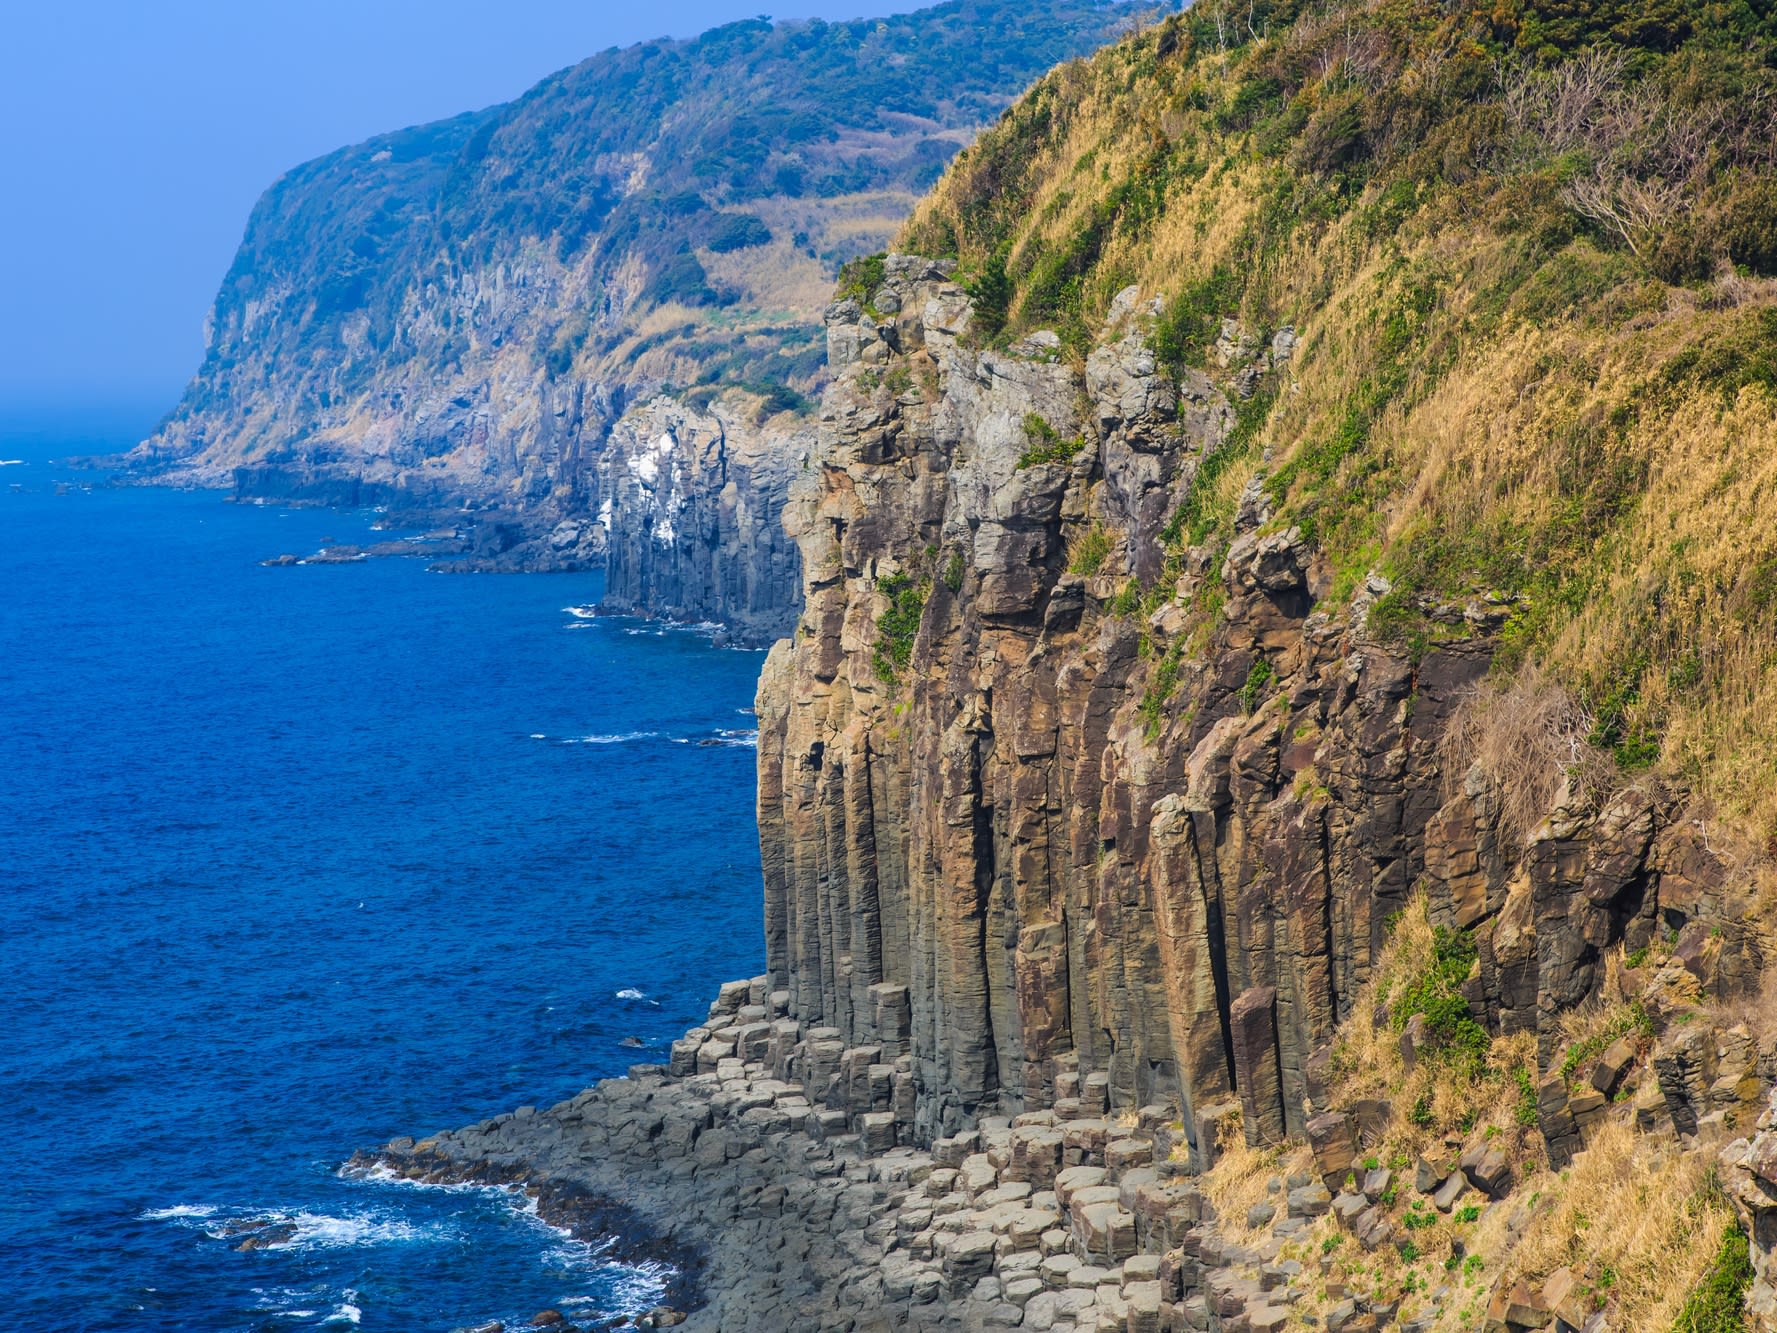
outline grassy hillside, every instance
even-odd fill
[[[987,339],[1050,326],[1081,356],[1123,287],[1162,298],[1151,341],[1178,367],[1205,364],[1230,317],[1253,339],[1290,325],[1302,339],[1282,383],[1258,385],[1230,445],[1203,461],[1196,492],[1170,527],[1168,574],[1119,600],[1131,612],[1167,597],[1188,548],[1226,546],[1240,489],[1261,473],[1281,527],[1298,524],[1320,550],[1317,594],[1343,604],[1375,573],[1391,584],[1368,613],[1373,633],[1419,649],[1462,628],[1462,608],[1479,598],[1510,612],[1495,682],[1502,697],[1532,702],[1552,677],[1580,707],[1565,730],[1627,771],[1658,765],[1684,779],[1705,804],[1766,837],[1777,833],[1777,172],[1777,18],[1768,0],[1722,4],[1501,0],[1494,4],[1204,2],[1111,49],[1055,70],[963,156],[899,239],[904,249],[959,257],[979,299]]]

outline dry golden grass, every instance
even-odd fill
[[[1712,1177],[1715,1154],[1706,1145],[1687,1151],[1640,1137],[1627,1124],[1611,1121],[1596,1132],[1587,1147],[1562,1174],[1544,1171],[1525,1179],[1518,1192],[1535,1198],[1531,1220],[1514,1249],[1505,1219],[1485,1218],[1476,1238],[1483,1253],[1504,1253],[1501,1269],[1507,1280],[1519,1277],[1534,1282],[1560,1266],[1582,1270],[1592,1263],[1611,1274],[1609,1292],[1617,1307],[1611,1327],[1631,1333],[1653,1333],[1672,1328],[1677,1313],[1710,1264],[1733,1212]]]
[[[1510,1076],[1469,1077],[1431,1061],[1406,1071],[1393,1025],[1375,1023],[1376,1009],[1400,983],[1431,963],[1434,934],[1418,897],[1398,921],[1368,985],[1338,1032],[1336,1105],[1374,1092],[1391,1096],[1398,1112],[1380,1143],[1365,1150],[1365,1158],[1393,1168],[1399,1193],[1396,1240],[1409,1242],[1407,1249],[1390,1242],[1368,1253],[1329,1216],[1289,1242],[1282,1257],[1299,1259],[1311,1273],[1324,1257],[1337,1292],[1310,1280],[1291,1320],[1305,1326],[1344,1294],[1361,1293],[1382,1301],[1404,1296],[1401,1318],[1426,1318],[1438,1333],[1478,1327],[1494,1287],[1522,1278],[1533,1286],[1563,1265],[1597,1283],[1613,1304],[1611,1327],[1634,1333],[1664,1331],[1709,1266],[1732,1211],[1712,1182],[1713,1145],[1684,1152],[1674,1141],[1641,1138],[1625,1120],[1608,1120],[1564,1171],[1549,1170],[1537,1135],[1515,1124],[1519,1090]],[[1302,1147],[1249,1148],[1236,1122],[1224,1137],[1223,1156],[1201,1182],[1226,1235],[1249,1246],[1263,1237],[1245,1226],[1247,1208],[1267,1198],[1265,1185],[1272,1176],[1311,1168],[1311,1156]],[[1442,1155],[1480,1143],[1503,1148],[1513,1157],[1517,1183],[1512,1195],[1493,1205],[1471,1191],[1449,1215],[1438,1213],[1412,1189],[1414,1160],[1422,1153]],[[1628,1008],[1621,1000],[1582,1007],[1565,1018],[1561,1036],[1570,1047],[1617,1027]],[[1494,1040],[1488,1063],[1500,1070],[1535,1065],[1535,1038],[1526,1033]],[[1417,1125],[1403,1111],[1421,1096],[1429,1098],[1433,1127]],[[1621,959],[1611,959],[1607,995],[1621,991]],[[1429,1294],[1447,1285],[1450,1293],[1434,1304]],[[1776,998],[1754,1008],[1766,1016]]]
[[[746,303],[771,317],[809,319],[831,299],[832,279],[821,263],[795,248],[787,236],[781,236],[770,244],[719,255],[703,249],[697,254],[712,282],[740,290]]]
[[[1755,381],[1724,400],[1721,371],[1763,340],[1757,321],[1777,309],[1777,284],[1725,273],[1701,291],[1662,285],[1624,254],[1578,238],[1552,254],[1531,254],[1520,231],[1495,224],[1510,200],[1425,202],[1381,235],[1363,221],[1382,191],[1375,183],[1353,206],[1291,226],[1257,265],[1249,248],[1261,205],[1303,178],[1287,163],[1265,157],[1199,107],[1226,107],[1243,73],[1278,41],[1365,64],[1349,24],[1378,5],[1338,11],[1345,35],[1310,17],[1234,56],[1199,50],[1187,69],[1155,64],[1142,38],[1052,72],[1013,117],[966,154],[902,232],[902,244],[953,236],[965,269],[986,262],[988,240],[1004,231],[1013,275],[1065,250],[1156,153],[1193,157],[1202,170],[1168,177],[1158,211],[1142,229],[1110,228],[1080,287],[1080,322],[1094,329],[1116,290],[1133,283],[1146,294],[1175,295],[1224,267],[1244,278],[1243,316],[1253,325],[1294,324],[1302,340],[1275,407],[1247,453],[1217,476],[1215,508],[1224,508],[1255,473],[1287,467],[1332,439],[1390,354],[1388,341],[1403,309],[1412,333],[1398,385],[1366,424],[1362,444],[1295,489],[1291,501],[1323,504],[1319,539],[1342,594],[1364,570],[1400,562],[1435,538],[1467,539],[1470,550],[1443,551],[1437,593],[1458,598],[1489,590],[1488,559],[1514,555],[1531,586],[1511,642],[1539,686],[1517,698],[1563,741],[1620,685],[1613,725],[1759,844],[1777,834],[1777,395]],[[1524,733],[1491,741],[1533,781],[1508,784],[1513,831],[1521,833],[1550,785],[1551,759]],[[1430,64],[1403,73],[1406,85],[1437,77]]]
[[[1198,1186],[1214,1207],[1219,1231],[1242,1244],[1253,1244],[1268,1233],[1268,1226],[1256,1229],[1247,1227],[1248,1210],[1269,1198],[1282,1212],[1284,1201],[1282,1194],[1268,1195],[1267,1182],[1272,1178],[1311,1168],[1312,1160],[1307,1148],[1301,1145],[1275,1146],[1249,1146],[1238,1114],[1223,1120],[1217,1146],[1217,1163],[1199,1178]]]
[[[1521,1033],[1493,1039],[1484,1072],[1472,1073],[1465,1065],[1434,1055],[1419,1059],[1409,1071],[1401,1050],[1399,1029],[1377,1016],[1398,989],[1430,970],[1435,938],[1423,894],[1416,894],[1398,918],[1377,960],[1373,980],[1360,991],[1335,1038],[1331,1103],[1340,1107],[1365,1097],[1384,1097],[1397,1110],[1380,1142],[1367,1152],[1386,1164],[1444,1150],[1446,1139],[1455,1138],[1464,1146],[1485,1142],[1505,1149],[1517,1163],[1534,1164],[1543,1161],[1540,1137],[1516,1124],[1520,1089],[1510,1071],[1536,1068],[1534,1033]]]
[[[1609,759],[1587,741],[1595,722],[1567,690],[1534,665],[1529,665],[1507,684],[1487,680],[1460,703],[1452,715],[1439,746],[1447,799],[1458,794],[1473,763],[1480,761],[1500,804],[1502,830],[1512,847],[1520,847],[1549,810],[1563,781],[1597,799],[1617,778]]]

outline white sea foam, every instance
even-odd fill
[[[649,998],[640,990],[632,986],[618,990],[615,994],[615,998],[623,1000],[640,1001]]]
[[[636,731],[627,733],[605,734],[596,734],[575,738],[567,738],[563,743],[572,744],[586,744],[603,745],[624,743],[632,741],[658,738],[659,733],[652,731]]]
[[[0,467],[9,466],[20,466],[25,465],[25,460],[19,459],[0,459]]]
[[[168,1208],[148,1210],[139,1215],[141,1220],[152,1221],[173,1221],[189,1219],[198,1220],[212,1217],[219,1211],[217,1207],[209,1205],[178,1205]]]
[[[581,606],[568,606],[561,609],[566,613],[580,620],[592,620],[596,618],[597,608],[592,605],[583,605]]]
[[[294,1249],[340,1249],[383,1244],[452,1239],[452,1233],[443,1226],[419,1226],[400,1218],[365,1215],[336,1217],[302,1212],[288,1219],[297,1229],[288,1246]]]
[[[756,730],[723,730],[717,732],[717,744],[749,748],[757,748],[760,733]]]
[[[606,1270],[611,1282],[614,1302],[626,1312],[642,1311],[658,1305],[665,1299],[667,1283],[675,1276],[675,1270],[669,1265],[656,1262],[646,1262],[635,1265],[609,1265]]]
[[[519,1186],[470,1183],[448,1184],[422,1182],[396,1175],[387,1165],[380,1163],[367,1169],[342,1168],[342,1173],[357,1179],[412,1189],[485,1194],[499,1199],[516,1214],[548,1234],[550,1242],[541,1257],[545,1265],[554,1264],[562,1268],[594,1271],[610,1284],[610,1297],[569,1297],[556,1302],[560,1305],[596,1306],[603,1312],[637,1314],[663,1302],[668,1284],[678,1273],[672,1265],[652,1260],[636,1264],[618,1264],[603,1258],[616,1243],[616,1238],[607,1236],[590,1243],[576,1238],[569,1229],[547,1221],[540,1214],[537,1200],[526,1195]]]
[[[356,1326],[361,1322],[362,1310],[356,1303],[357,1293],[348,1289],[344,1294],[345,1300],[323,1322],[323,1326],[344,1323]]]
[[[306,1251],[340,1249],[420,1241],[442,1241],[454,1239],[456,1234],[444,1225],[420,1226],[399,1217],[364,1213],[339,1217],[302,1211],[223,1212],[214,1206],[183,1205],[143,1213],[141,1218],[200,1228],[211,1238],[234,1243],[257,1237],[265,1249]]]
[[[409,1179],[398,1174],[386,1163],[379,1162],[368,1168],[342,1166],[338,1174],[351,1179],[415,1189],[453,1193],[480,1193],[503,1196],[510,1192],[508,1187],[469,1182],[447,1183],[431,1182]]]

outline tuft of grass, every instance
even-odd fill
[[[1115,542],[1111,533],[1101,525],[1095,523],[1082,531],[1071,541],[1067,555],[1067,568],[1070,573],[1087,577],[1098,575],[1114,549]]]
[[[1246,679],[1238,693],[1243,712],[1249,715],[1254,712],[1277,677],[1276,669],[1268,658],[1260,656],[1253,662]]]
[[[1040,414],[1029,412],[1022,422],[1028,444],[1016,463],[1021,468],[1042,464],[1068,462],[1085,449],[1086,441],[1083,435],[1064,437]]]

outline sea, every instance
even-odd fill
[[[374,530],[377,513],[234,504],[218,492],[123,487],[51,460],[125,448],[151,423],[112,413],[90,422],[52,416],[0,423],[0,1140],[10,1160],[0,1198],[0,1313],[19,1330],[452,1330],[558,1310],[577,1322],[650,1308],[662,1291],[657,1267],[617,1264],[543,1223],[511,1192],[345,1178],[338,1168],[356,1150],[561,1100],[638,1062],[664,1060],[670,1040],[702,1017],[719,981],[762,970],[752,699],[761,655],[718,647],[706,632],[588,614],[602,593],[599,575],[448,575],[415,558],[266,568],[263,559],[402,536]]]

